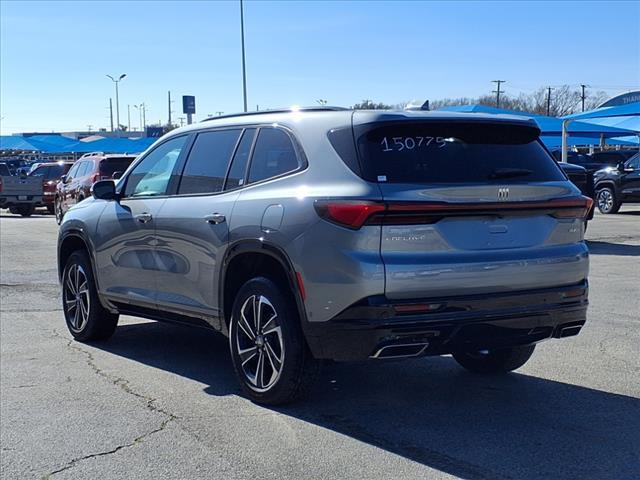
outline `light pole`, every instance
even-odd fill
[[[146,108],[145,103],[142,103],[138,105],[134,105],[135,108],[138,109],[139,113],[140,123],[140,127],[143,134],[144,136],[144,132],[146,125],[146,114],[145,110]]]
[[[120,81],[126,77],[126,74],[122,74],[116,79],[110,75],[105,75],[109,78],[115,83],[116,103],[116,120],[117,124],[116,126],[118,133],[118,137],[120,133],[119,110],[119,98],[118,85]]]
[[[243,0],[240,0],[240,9],[241,31],[241,39],[242,61],[243,88],[244,112],[247,112],[247,99],[246,78],[245,55],[244,25],[243,4]]]

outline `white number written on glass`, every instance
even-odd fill
[[[441,148],[446,146],[447,142],[444,137],[417,136],[413,137],[391,137],[389,140],[385,135],[380,143],[381,148],[383,152],[390,152],[395,151],[399,152],[405,150],[412,150],[418,148],[423,148],[431,146],[433,148]]]

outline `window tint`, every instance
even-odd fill
[[[635,156],[631,158],[628,162],[628,167],[636,169],[640,169],[640,155],[635,155]]]
[[[366,126],[360,130],[357,143],[366,179],[373,181],[395,183],[447,183],[451,184],[470,183],[518,183],[565,180],[561,170],[538,141],[538,130],[532,127],[502,124],[456,123],[414,123],[398,122],[381,126]]]
[[[93,161],[89,160],[88,160],[84,162],[84,166],[80,171],[79,169],[78,175],[79,177],[86,176],[92,173],[94,165]]]
[[[234,156],[225,187],[226,190],[234,189],[243,185],[247,162],[249,157],[251,146],[257,129],[253,128],[245,130],[239,145]]]
[[[31,177],[46,177],[49,167],[45,166],[39,166],[28,175]]]
[[[123,173],[127,169],[134,159],[134,157],[112,157],[104,159],[100,162],[99,167],[101,177],[106,177],[110,178],[117,170]]]
[[[241,130],[219,130],[221,131],[206,132],[198,134],[189,154],[182,176],[178,193],[182,194],[205,193],[214,193],[223,190],[225,174]]]
[[[78,170],[82,165],[83,162],[79,162],[75,163],[68,173],[68,179],[76,178]]]
[[[174,170],[181,151],[186,141],[187,136],[181,136],[170,140],[164,143],[149,153],[132,171],[128,176],[125,191],[125,197],[148,196],[164,195],[167,191]]]
[[[274,128],[261,128],[258,133],[258,136],[252,157],[249,175],[249,183],[251,183],[277,176],[297,169],[299,165],[296,153],[293,145],[288,135],[282,130]]]
[[[65,164],[57,164],[48,167],[48,171],[45,177],[49,180],[57,179],[59,178],[64,174],[65,170]]]

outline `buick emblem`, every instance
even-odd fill
[[[498,188],[497,193],[497,200],[500,201],[507,201],[509,198],[509,188],[505,187],[501,188]]]

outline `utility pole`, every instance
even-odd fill
[[[170,126],[172,125],[171,112],[172,114],[171,108],[171,104],[172,102],[171,97],[171,93],[172,92],[168,91],[168,125]]]
[[[585,98],[586,100],[585,90],[587,86],[588,85],[581,84],[581,91],[582,89],[581,98],[582,112],[586,111],[585,110]]]
[[[496,108],[500,108],[500,96],[501,90],[500,88],[502,83],[506,83],[506,81],[504,80],[493,80],[492,83],[496,83],[497,85],[497,89],[493,91],[492,92],[492,93],[496,93]]]
[[[125,78],[127,74],[121,74],[117,79],[110,75],[105,75],[114,82],[115,86],[116,100],[116,105],[117,131],[120,132],[119,111],[119,97],[118,86],[119,82]]]
[[[185,118],[183,117],[179,117],[178,119],[180,123],[180,127],[184,126],[184,122]]]
[[[550,116],[551,95],[551,91],[554,89],[552,87],[548,87],[547,100],[547,107],[546,112],[547,116]]]
[[[240,7],[241,29],[241,39],[242,61],[243,88],[243,94],[244,112],[247,112],[247,100],[246,77],[245,52],[244,27],[243,4],[243,0],[240,0]]]
[[[112,98],[109,99],[110,118],[111,132],[115,131],[114,130],[113,119],[113,113]]]
[[[128,124],[127,128],[129,132],[131,131],[131,127],[130,110],[130,104],[127,104],[127,112]]]

